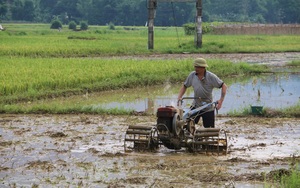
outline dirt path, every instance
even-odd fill
[[[189,58],[193,59],[195,58],[202,57],[206,59],[223,59],[228,60],[234,62],[240,62],[257,63],[261,63],[278,66],[279,65],[283,65],[288,62],[290,62],[294,60],[300,60],[300,52],[287,52],[283,53],[235,53],[229,54],[231,53],[221,54],[188,54],[190,53],[182,54],[157,54],[145,56],[145,55],[141,56],[137,55],[133,56],[122,56],[122,58],[138,59],[142,59],[146,58],[151,59],[184,59]]]
[[[300,132],[300,119],[293,119],[237,118],[217,118],[217,126],[223,128],[227,131],[229,139],[229,151],[227,155],[220,156],[208,153],[196,154],[187,153],[183,150],[175,152],[162,147],[156,153],[125,153],[123,148],[125,132],[128,125],[139,124],[154,125],[156,120],[154,116],[120,116],[80,115],[5,115],[1,114],[0,119],[0,187],[201,187],[264,187],[264,177],[273,177],[274,172],[285,172],[292,164],[299,163],[300,142],[299,138]]]

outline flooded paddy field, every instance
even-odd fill
[[[126,129],[130,125],[154,125],[156,121],[156,116],[119,116],[97,115],[15,115],[1,114],[0,119],[0,187],[263,187],[267,184],[266,179],[272,179],[275,172],[288,170],[291,166],[300,162],[300,119],[275,118],[269,119],[256,117],[240,118],[233,118],[217,117],[215,126],[226,130],[228,138],[228,154],[219,156],[214,153],[189,153],[183,149],[178,151],[170,150],[161,146],[157,152],[140,152],[124,153],[124,138]]]
[[[264,108],[279,109],[293,106],[299,102],[300,96],[300,66],[286,66],[286,63],[296,60],[300,60],[300,53],[272,53],[270,54],[201,54],[204,58],[226,59],[235,62],[240,62],[242,61],[255,64],[265,64],[270,67],[272,73],[264,74],[253,76],[244,76],[229,78],[222,78],[228,86],[227,95],[222,107],[218,113],[224,115],[231,113],[242,111],[245,109],[250,109],[251,106],[263,106]],[[158,107],[162,106],[171,105],[175,106],[177,102],[177,96],[182,83],[174,83],[166,79],[164,85],[138,87],[130,89],[123,89],[112,91],[106,91],[66,97],[58,97],[49,99],[25,102],[19,105],[27,107],[45,105],[54,106],[63,104],[65,106],[76,104],[83,107],[95,110],[100,109],[110,109],[114,108],[132,110],[139,112],[146,112],[149,114],[155,114]],[[152,59],[173,58],[192,58],[199,56],[199,54],[174,54],[170,55],[154,55],[147,57]],[[214,101],[220,97],[220,90],[216,89],[213,91]],[[188,89],[185,96],[193,96],[193,89]],[[189,107],[192,101],[184,101],[184,105]],[[133,58],[148,58],[144,56],[130,57]],[[185,76],[182,81],[184,83]],[[124,58],[131,58],[129,57],[121,57]]]
[[[173,85],[167,82],[162,86],[136,88],[132,90],[110,91],[98,93],[89,93],[85,95],[39,101],[33,101],[30,105],[37,103],[54,104],[58,102],[67,105],[71,103],[79,103],[87,106],[100,107],[118,107],[131,108],[137,111],[148,111],[153,115],[143,116],[134,115],[126,116],[72,114],[67,115],[33,114],[18,115],[8,114],[0,114],[0,187],[8,188],[13,187],[176,187],[261,187],[277,184],[272,180],[274,176],[285,174],[292,167],[300,162],[300,118],[264,118],[252,116],[245,118],[232,118],[221,116],[216,116],[216,127],[227,130],[228,142],[228,154],[219,156],[215,153],[189,153],[183,149],[178,151],[171,150],[161,147],[157,152],[136,152],[128,153],[124,152],[124,138],[128,125],[156,125],[155,109],[157,106],[175,104],[180,85]],[[273,54],[200,54],[205,58],[227,59],[236,62],[260,63],[276,66],[279,73],[260,77],[253,77],[240,80],[225,80],[228,85],[228,93],[219,114],[225,114],[231,110],[237,110],[242,107],[257,103],[266,107],[279,108],[293,105],[299,101],[300,88],[299,83],[299,68],[280,67],[288,62],[300,59],[300,53],[276,53]],[[194,58],[200,56],[191,54],[156,55],[136,58]],[[216,90],[214,94],[217,99],[220,91]],[[258,99],[258,91],[261,93]],[[188,96],[193,92],[187,92]]]
[[[263,106],[264,108],[279,109],[295,105],[300,101],[300,72],[298,73],[273,74],[237,79],[225,80],[228,86],[226,97],[224,101],[223,106],[218,113],[225,115],[229,113],[241,111],[252,106]],[[90,95],[90,99],[84,99],[94,101],[94,104],[89,104],[95,108],[101,107],[106,108],[122,108],[127,109],[129,108],[139,112],[141,111],[145,111],[150,114],[155,114],[158,107],[170,105],[176,106],[177,102],[177,96],[181,86],[181,84],[173,84],[167,83],[159,87],[149,87],[132,89],[111,93],[108,97],[105,92],[100,94]],[[220,98],[221,91],[218,88],[213,91],[214,101]],[[188,97],[193,97],[193,93],[192,89],[188,89],[185,96]],[[187,107],[191,106],[192,100],[186,100],[183,104]],[[104,101],[99,98],[104,97],[108,101]],[[84,97],[76,97],[76,101]],[[115,99],[113,101],[109,101],[110,97]]]
[[[222,108],[219,112],[221,114],[227,114],[230,112],[238,111],[251,106],[261,106],[274,109],[280,109],[294,105],[300,101],[300,67],[287,67],[286,64],[295,60],[300,60],[300,52],[288,52],[286,53],[255,53],[223,54],[161,54],[146,56],[136,56],[133,58],[165,59],[180,59],[191,58],[191,63],[194,58],[202,57],[208,59],[221,59],[228,60],[232,62],[246,62],[250,64],[263,64],[269,66],[274,73],[257,76],[252,76],[235,78],[223,79],[228,87],[226,98]],[[164,85],[156,87],[138,88],[115,92],[116,93],[109,92],[109,94],[101,93],[101,97],[109,100],[104,101],[101,100],[98,94],[88,96],[95,101],[99,101],[99,103],[90,104],[96,108],[100,106],[106,108],[130,108],[137,111],[146,111],[151,114],[155,114],[157,107],[168,105],[175,105],[177,101],[177,96],[182,84],[170,84],[167,80]],[[220,91],[215,88],[213,95],[215,100],[219,99]],[[185,95],[193,97],[193,92],[188,90]],[[188,107],[190,104],[190,100],[185,103]],[[131,56],[123,58],[132,58]],[[75,98],[74,101],[79,100]],[[113,98],[113,100],[108,99]]]

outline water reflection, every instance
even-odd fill
[[[219,112],[219,114],[226,114],[229,112],[238,111],[242,109],[250,107],[252,105],[258,105],[277,109],[295,105],[299,101],[300,93],[300,78],[299,74],[273,74],[269,75],[248,78],[242,82],[237,79],[225,81],[229,83],[226,98],[223,104],[223,108]],[[100,106],[107,108],[117,108],[132,109],[138,111],[147,111],[148,113],[155,114],[157,107],[162,106],[171,105],[175,106],[180,84],[174,85],[166,84],[165,86],[149,88],[135,92],[131,91],[135,95],[139,95],[139,97],[135,99],[131,99],[127,100],[123,98],[122,101],[118,101],[103,103]],[[215,100],[219,99],[221,91],[215,88],[213,95]],[[185,96],[193,96],[192,89],[188,89]],[[183,104],[187,106],[191,105],[191,101],[187,101]]]
[[[290,74],[286,75],[280,74],[278,75],[273,75],[261,77],[257,77],[251,78],[248,82],[243,84],[239,83],[232,84],[228,89],[228,93],[226,97],[226,101],[224,104],[224,109],[222,109],[225,113],[229,111],[240,110],[238,109],[244,108],[251,105],[256,105],[278,109],[294,105],[299,101],[300,93],[300,78],[298,74]]]

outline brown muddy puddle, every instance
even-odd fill
[[[127,126],[139,124],[154,125],[156,120],[154,116],[117,116],[95,115],[7,115],[1,114],[0,119],[0,187],[262,187],[266,184],[265,180],[271,172],[284,169],[289,169],[292,163],[299,163],[300,155],[300,119],[282,119],[278,118],[268,119],[255,117],[243,118],[233,118],[217,117],[217,126],[226,130],[229,140],[228,154],[220,156],[210,153],[199,153],[195,154],[189,153],[184,150],[174,151],[161,147],[157,152],[129,153],[124,153],[124,137]],[[275,183],[267,182],[268,186]]]

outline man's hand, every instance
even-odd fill
[[[183,84],[180,90],[178,95],[177,106],[181,105],[179,106],[181,106],[182,102],[182,98],[186,90],[187,89],[185,85]]]
[[[218,100],[218,102],[216,108],[218,111],[222,106],[223,101],[222,100]]]
[[[218,101],[218,103],[216,107],[217,110],[219,110],[222,106],[223,101],[225,97],[227,89],[227,85],[224,83],[223,82],[221,93],[221,97]]]
[[[178,98],[177,101],[177,106],[181,106],[182,104],[182,98]]]

